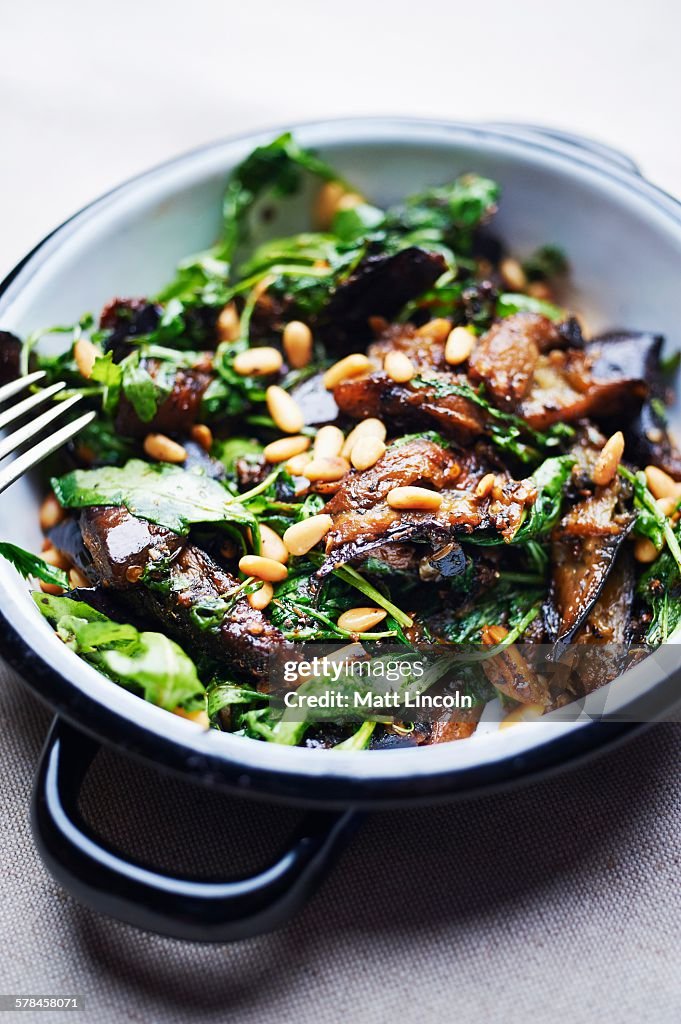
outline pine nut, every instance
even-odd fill
[[[306,451],[310,446],[311,442],[309,438],[302,435],[298,435],[279,439],[266,445],[263,451],[263,454],[267,462],[274,464],[286,461]]]
[[[176,464],[183,463],[187,457],[187,453],[184,447],[163,434],[157,433],[150,433],[145,438],[143,447],[146,454],[151,458],[157,461],[172,463]]]
[[[394,488],[388,492],[387,501],[390,508],[408,510],[424,510],[433,511],[438,510],[442,502],[442,495],[437,492],[418,486],[405,486]]]
[[[283,541],[291,555],[303,556],[320,542],[333,526],[333,521],[330,515],[322,513],[306,519],[289,527],[283,535]]]
[[[313,352],[313,337],[310,328],[303,322],[294,320],[287,323],[284,328],[282,340],[287,362],[293,369],[299,369],[308,365],[311,360]]]
[[[204,451],[209,452],[213,444],[213,437],[211,429],[206,424],[195,424],[191,429],[191,437]]]
[[[507,636],[509,631],[505,626],[498,624],[496,625],[488,625],[483,628],[483,643],[494,645],[501,643]]]
[[[54,527],[65,518],[67,513],[62,507],[54,493],[50,492],[41,504],[39,514],[39,520],[42,531],[46,532]]]
[[[492,472],[484,475],[478,483],[475,492],[477,497],[482,498],[489,496],[495,485],[495,476]]]
[[[435,341],[444,342],[448,336],[452,328],[451,322],[447,319],[438,317],[418,328],[416,332],[417,336],[431,339]]]
[[[499,729],[504,729],[516,724],[523,722],[532,722],[542,717],[544,710],[543,706],[539,704],[524,704],[510,711],[499,723]]]
[[[448,336],[445,347],[445,361],[451,365],[457,365],[469,359],[475,347],[476,341],[475,335],[465,327],[460,326],[453,329]]]
[[[524,271],[521,265],[516,259],[510,258],[504,258],[500,264],[500,272],[504,283],[512,292],[523,292],[527,286],[527,279]]]
[[[83,337],[78,339],[75,343],[74,348],[74,358],[79,372],[84,378],[88,379],[91,377],[95,361],[101,354],[100,350],[88,339]]]
[[[338,456],[334,458],[321,457],[323,458],[314,458],[307,464],[303,470],[303,476],[314,482],[331,482],[340,480],[350,471],[350,463],[344,458]]]
[[[404,352],[396,351],[391,351],[386,356],[384,360],[384,370],[388,377],[398,383],[405,383],[411,380],[415,374],[416,370],[412,362]]]
[[[621,431],[618,431],[607,440],[599,455],[592,473],[592,479],[597,486],[604,486],[611,482],[615,476],[624,451],[624,437]]]
[[[210,728],[210,721],[207,713],[205,710],[201,709],[189,712],[179,706],[173,709],[172,713],[179,717],[197,724],[206,729]]]
[[[312,459],[312,455],[306,452],[295,456],[287,461],[285,468],[290,475],[295,476],[302,476],[306,467]]]
[[[330,367],[325,373],[323,377],[323,382],[324,386],[327,390],[331,390],[337,386],[341,381],[361,375],[367,372],[371,369],[371,363],[367,356],[360,353],[354,353],[345,357]]]
[[[678,511],[679,501],[681,499],[681,495],[677,494],[676,496],[669,496],[657,499],[656,498],[658,505],[665,516],[670,517],[674,515]]]
[[[314,441],[313,450],[315,458],[333,458],[338,457],[341,453],[345,440],[344,433],[337,427],[332,425],[328,425],[323,427],[318,431]]]
[[[645,475],[648,488],[656,499],[681,496],[681,484],[677,483],[671,476],[656,466],[649,465],[645,467]]]
[[[314,220],[316,227],[324,232],[330,228],[336,213],[340,208],[347,209],[357,205],[363,201],[362,197],[353,192],[349,192],[342,183],[335,181],[329,181],[322,185],[317,195],[314,208]]]
[[[643,537],[637,539],[634,545],[634,558],[639,562],[647,564],[654,562],[659,554],[658,550],[649,538]]]
[[[63,588],[55,584],[52,584],[42,580],[39,580],[39,587],[42,592],[55,596],[61,595],[65,592]]]
[[[60,551],[53,546],[50,546],[42,555],[43,560],[48,564],[60,569],[67,571],[70,567],[71,563],[64,553]]]
[[[273,347],[262,346],[249,349],[237,354],[233,362],[233,367],[236,373],[242,376],[268,376],[278,372],[284,363],[281,353]]]
[[[257,590],[248,595],[248,601],[251,607],[256,610],[264,610],[271,601],[273,597],[273,588],[270,582],[263,582],[262,586]]]
[[[353,449],[354,444],[361,438],[369,436],[376,437],[385,442],[387,431],[385,425],[377,418],[370,417],[359,422],[352,431],[348,434],[341,454],[345,457],[349,458]]]
[[[543,301],[554,302],[554,295],[552,290],[546,282],[542,281],[535,281],[528,284],[526,290],[529,296]]]
[[[304,424],[304,417],[298,405],[291,395],[282,388],[276,385],[271,385],[266,392],[266,402],[269,413],[278,428],[288,434],[299,434]]]
[[[138,583],[144,572],[144,567],[136,565],[131,565],[126,568],[125,575],[126,580],[133,585]]]
[[[261,544],[261,553],[263,557],[285,564],[288,563],[289,553],[281,537],[272,529],[264,524],[260,524]]]
[[[245,576],[252,576],[268,582],[279,582],[285,579],[288,575],[288,571],[282,563],[273,559],[258,555],[246,555],[241,558],[239,562],[239,569]]]
[[[232,342],[237,340],[240,335],[240,320],[234,302],[230,302],[222,308],[217,320],[217,334],[220,341]]]
[[[69,581],[71,589],[82,588],[90,588],[91,584],[87,577],[82,572],[76,568],[71,568],[69,575]]]
[[[383,609],[372,607],[357,607],[348,610],[340,615],[336,623],[340,629],[353,633],[361,633],[368,632],[375,626],[386,618],[388,612]]]
[[[386,451],[386,446],[384,442],[377,437],[366,436],[358,440],[352,448],[351,458],[351,462],[354,468],[361,471],[365,470],[374,466]]]

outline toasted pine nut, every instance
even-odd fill
[[[42,555],[43,560],[48,564],[63,570],[68,570],[71,564],[71,563],[67,556],[53,546],[50,546]]]
[[[445,361],[451,365],[458,365],[470,358],[476,344],[476,336],[464,326],[458,326],[451,331],[447,339],[445,347]]]
[[[99,350],[89,339],[82,337],[75,342],[74,349],[74,357],[79,373],[88,380],[91,376],[95,361],[101,354]]]
[[[681,496],[681,484],[677,483],[671,476],[656,466],[648,465],[645,469],[646,482],[649,489],[656,499]]]
[[[394,488],[387,493],[387,504],[394,509],[436,511],[442,503],[442,495],[437,492],[418,486],[404,486]]]
[[[523,704],[509,712],[499,723],[499,729],[503,729],[522,722],[530,722],[535,721],[542,716],[544,709],[541,704]]]
[[[240,333],[240,320],[234,302],[230,302],[222,308],[217,320],[217,334],[220,341],[232,342],[238,340]]]
[[[71,588],[88,588],[91,586],[90,582],[86,576],[76,568],[71,568],[69,575],[69,581]]]
[[[643,537],[637,539],[634,545],[634,558],[639,562],[648,564],[654,562],[659,553],[658,550],[649,538]]]
[[[54,492],[50,492],[41,504],[39,514],[39,520],[42,531],[46,532],[54,527],[65,518],[66,512],[62,507],[57,498]]]
[[[599,486],[607,485],[615,476],[624,451],[624,437],[621,431],[617,431],[608,440],[600,452],[592,473],[592,480]]]
[[[278,372],[284,363],[281,353],[274,347],[262,346],[248,349],[237,354],[233,362],[233,367],[236,373],[243,376],[268,376]]]
[[[349,192],[342,183],[335,181],[329,181],[322,185],[317,195],[314,208],[314,219],[316,227],[320,230],[329,230],[336,212],[341,208],[347,209],[364,201],[357,193]]]
[[[143,446],[146,454],[151,458],[157,461],[179,464],[185,461],[187,457],[187,453],[184,447],[163,434],[157,433],[150,433],[145,438]]]
[[[420,337],[430,338],[436,341],[444,342],[448,336],[452,328],[451,322],[444,318],[439,317],[430,321],[417,329],[416,334]]]
[[[137,565],[131,565],[126,568],[125,575],[126,580],[132,584],[136,584],[144,573],[144,567]]]
[[[681,495],[674,496],[669,496],[657,499],[658,506],[659,506],[665,516],[670,517],[674,515],[677,512]]]
[[[52,584],[42,580],[39,580],[39,588],[45,593],[56,596],[62,595],[65,589],[55,584]]]
[[[306,452],[297,455],[288,460],[285,467],[288,473],[294,476],[302,476],[305,468],[309,464],[312,459],[311,453]]]
[[[324,386],[327,390],[331,390],[342,381],[368,372],[371,368],[371,363],[367,356],[360,353],[354,353],[345,357],[330,367],[325,373],[323,377],[323,382]]]
[[[182,718],[195,723],[207,730],[210,726],[210,721],[207,713],[205,710],[201,709],[189,712],[179,706],[174,708],[172,713]]]
[[[339,628],[352,633],[362,633],[370,631],[373,627],[385,619],[387,615],[386,610],[374,607],[357,607],[348,610],[340,615],[337,622]]]
[[[344,433],[337,427],[332,425],[326,425],[319,429],[314,441],[313,450],[315,458],[334,458],[340,455],[345,441]]]
[[[359,422],[347,436],[341,453],[344,457],[349,458],[354,445],[360,438],[370,436],[376,437],[385,442],[387,431],[385,425],[377,418],[370,417]]]
[[[321,541],[333,526],[333,521],[330,515],[323,513],[305,519],[289,527],[283,535],[283,541],[291,555],[300,556],[305,554]]]
[[[288,434],[299,434],[304,424],[304,417],[298,405],[291,395],[282,388],[276,385],[272,385],[267,388],[266,395],[266,403],[270,415],[279,429]]]
[[[282,338],[283,346],[287,362],[293,369],[299,369],[308,365],[311,360],[313,351],[313,339],[311,329],[302,321],[292,320],[285,325]]]
[[[326,457],[318,458],[314,458],[303,468],[303,475],[312,482],[330,482],[340,480],[350,471],[350,463],[344,458],[338,456],[332,458]]]
[[[260,524],[261,544],[261,554],[265,557],[284,564],[288,563],[289,553],[281,537],[272,529],[264,524]]]
[[[195,424],[191,429],[191,438],[203,448],[207,452],[209,452],[213,443],[213,437],[211,429],[206,424]]]
[[[273,588],[270,582],[263,582],[261,587],[248,595],[248,601],[251,607],[257,610],[264,610],[271,601],[273,597]]]
[[[404,352],[398,351],[391,351],[386,356],[384,360],[384,369],[387,375],[394,381],[398,383],[405,383],[411,380],[415,374],[416,370],[412,362]]]
[[[483,643],[488,644],[495,645],[501,642],[507,637],[509,631],[504,625],[496,624],[483,627]]]
[[[355,469],[362,471],[374,466],[386,451],[386,444],[378,437],[367,436],[360,439],[354,444],[350,458],[352,464]]]
[[[288,571],[284,565],[280,562],[260,555],[246,555],[241,558],[239,562],[239,569],[245,576],[252,576],[270,582],[277,582],[281,581],[287,577]]]
[[[554,295],[552,290],[548,284],[544,281],[535,281],[528,284],[526,290],[531,297],[544,301],[553,302],[554,300]]]
[[[486,473],[477,484],[475,492],[477,497],[484,498],[488,496],[494,488],[496,479],[494,473]]]
[[[500,264],[500,272],[505,285],[514,292],[523,292],[527,286],[527,279],[524,271],[520,263],[515,258],[504,258]]]
[[[310,447],[311,439],[302,435],[294,436],[281,438],[265,446],[263,454],[267,462],[274,464],[286,461],[306,451]]]

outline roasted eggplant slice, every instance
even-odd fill
[[[441,254],[410,246],[392,255],[377,253],[368,255],[348,278],[339,284],[331,296],[320,324],[320,336],[331,352],[339,354],[357,350],[358,345],[371,339],[369,317],[380,316],[391,319],[410,301],[429,289],[446,269],[446,262]]]

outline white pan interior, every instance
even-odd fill
[[[573,267],[570,301],[592,332],[611,326],[654,330],[667,335],[667,353],[681,347],[681,223],[677,204],[648,186],[639,187],[629,173],[559,145],[548,148],[494,132],[424,123],[360,121],[301,127],[296,133],[302,144],[313,145],[367,196],[381,205],[473,169],[502,183],[502,199],[494,230],[522,257],[544,242],[563,247]],[[219,233],[221,195],[226,173],[256,144],[272,138],[271,134],[217,145],[155,170],[101,200],[60,230],[24,267],[0,302],[0,328],[23,335],[32,330],[75,320],[86,310],[97,312],[109,297],[153,294],[171,275],[178,260],[211,244]],[[469,741],[422,749],[330,755],[301,749],[286,749],[214,732],[198,736],[197,727],[152,707],[145,718],[157,732],[197,744],[267,766],[316,775],[345,773],[379,777],[405,771],[405,755],[412,773],[442,771],[506,757],[580,727],[579,723],[523,725],[497,733],[483,729]],[[33,646],[94,698],[136,718],[140,700],[99,676],[62,646],[42,622]],[[31,481],[21,480],[0,498],[0,538],[39,551],[41,539],[37,521],[37,494]],[[0,560],[3,611],[21,633],[39,617],[29,598],[27,585],[4,560]],[[268,235],[300,230],[309,225],[309,195],[286,201]],[[613,683],[622,698],[656,681],[652,668]]]

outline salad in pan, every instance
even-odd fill
[[[21,339],[0,331],[0,383],[39,368],[67,385],[59,397],[78,395],[99,414],[51,467],[51,488],[39,512],[45,541],[40,555],[2,542],[0,553],[39,584],[34,600],[63,643],[112,680],[167,710],[213,727],[268,742],[348,749],[443,742],[471,736],[486,705],[497,699],[507,722],[560,708],[616,677],[632,659],[666,641],[681,618],[681,462],[667,431],[665,412],[676,362],[663,357],[660,335],[620,330],[592,338],[563,302],[569,271],[566,255],[549,243],[521,262],[508,253],[492,226],[501,191],[493,181],[470,172],[382,209],[287,134],[256,150],[231,173],[225,190],[222,237],[212,249],[186,259],[160,295],[112,298],[99,315]],[[457,685],[469,694],[468,710],[414,722],[399,701],[389,714],[287,716],[282,687],[271,685],[271,659],[301,645],[357,646],[379,660],[383,651],[474,651],[458,658]],[[276,207],[314,181],[313,230],[254,244],[254,228],[272,220]],[[531,651],[548,648],[557,659],[568,645],[599,644],[605,652],[585,672],[546,673]],[[43,339],[62,337],[62,353],[46,355]]]

